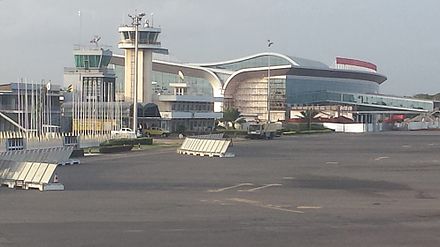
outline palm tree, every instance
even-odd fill
[[[223,118],[220,120],[228,123],[232,123],[239,118],[240,114],[240,112],[235,108],[229,108],[225,110],[224,110],[223,114]],[[234,124],[232,124],[233,128],[235,128]],[[229,125],[230,124],[227,124],[227,128]]]
[[[307,109],[301,112],[302,116],[300,116],[301,118],[302,119],[306,121],[308,128],[308,130],[311,130],[311,127],[313,119],[321,112],[311,109]]]

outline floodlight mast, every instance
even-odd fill
[[[267,84],[267,121],[270,122],[271,122],[270,105],[271,101],[270,100],[271,95],[270,93],[271,89],[270,84],[270,75],[271,77],[270,71],[270,67],[271,63],[270,58],[270,54],[268,54],[268,67]],[[270,40],[267,40],[268,46],[269,49],[275,43]]]
[[[134,57],[135,61],[134,67],[134,72],[133,95],[133,131],[137,134],[138,127],[137,124],[137,105],[138,101],[137,96],[138,72],[138,33],[142,18],[145,16],[145,13],[141,13],[139,14],[135,13],[134,15],[129,14],[128,16],[132,19],[132,26],[135,27],[135,53]]]

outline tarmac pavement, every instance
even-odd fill
[[[13,190],[4,187],[0,188],[0,246],[373,246],[440,246],[440,132],[385,132],[369,134],[329,134],[282,137],[274,140],[252,140],[235,142],[230,151],[236,154],[236,158],[211,158],[177,155],[175,148],[152,149],[127,153],[94,156],[83,158],[80,165],[59,167],[57,173],[66,190],[62,192],[48,192]]]

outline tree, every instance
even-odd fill
[[[440,93],[436,93],[438,94],[429,95],[431,94],[417,94],[412,97],[419,99],[434,100],[440,100]]]
[[[223,118],[220,120],[227,123],[227,126],[229,126],[229,123],[232,123],[237,119],[238,119],[241,113],[235,108],[229,108],[225,110],[224,110],[223,114]],[[235,128],[236,127],[232,124],[233,128]]]
[[[311,130],[311,125],[313,120],[319,113],[320,112],[312,109],[307,109],[301,112],[302,115],[301,118],[306,121],[308,128],[308,130]]]
[[[186,130],[186,129],[185,125],[179,124],[176,128],[176,132],[180,134],[184,134]]]

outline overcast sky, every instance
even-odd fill
[[[440,15],[440,1],[436,0],[269,0],[126,0],[122,1],[86,0],[65,1],[61,0],[0,0],[0,83],[8,83],[23,77],[33,80],[49,79],[62,83],[63,67],[73,66],[72,48],[77,42],[87,43],[95,34],[102,37],[101,43],[112,46],[115,53],[122,53],[117,47],[118,36],[117,29],[119,25],[129,22],[127,15],[136,9],[148,13],[154,13],[154,23],[162,27],[161,41],[173,57],[186,62],[212,62],[236,58],[268,50],[266,44],[267,38],[275,41],[272,51],[316,60],[332,65],[336,56],[341,56],[366,60],[377,64],[381,73],[389,78],[381,87],[381,93],[400,95],[412,95],[416,93],[440,93],[440,35],[439,31]],[[79,10],[81,11],[82,27],[80,32]]]

